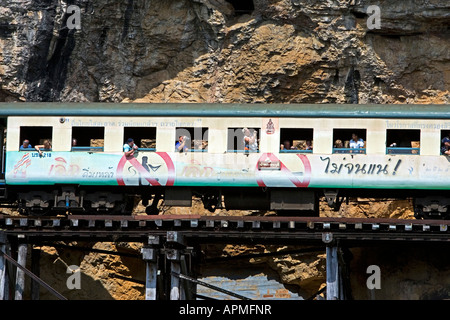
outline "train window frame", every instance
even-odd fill
[[[280,128],[280,142],[279,153],[313,153],[314,128]],[[311,142],[311,149],[294,149],[294,141],[304,141],[305,145],[307,144],[307,140]],[[285,145],[284,144],[286,140],[292,141],[291,148],[289,149],[281,149],[281,145]],[[293,140],[294,135],[297,139]]]
[[[252,126],[253,127],[248,126],[246,127],[227,127],[227,153],[242,153],[246,154],[253,153],[258,153],[260,152],[261,140],[261,133],[262,131],[260,127]],[[252,135],[255,129],[257,132],[257,143],[258,147],[256,151],[249,150],[245,150],[245,145],[243,142],[244,134],[243,130],[245,128],[249,129]],[[242,141],[242,149],[237,149],[238,145],[234,143],[237,142],[239,141],[238,136],[235,134],[237,133],[239,134]],[[234,130],[233,136],[233,140],[231,144],[234,148],[234,149],[230,148],[230,130]]]
[[[18,150],[21,152],[39,151],[35,149],[35,145],[43,145],[43,141],[48,140],[52,145],[53,135],[53,126],[19,126],[19,143]],[[22,145],[24,140],[29,140],[32,147],[22,149],[20,148]],[[41,148],[40,151],[53,151],[53,149],[47,149]],[[46,135],[50,137],[39,138],[43,136],[46,136]],[[34,137],[39,137],[35,139]],[[37,139],[39,140],[36,142]]]
[[[367,146],[367,128],[333,128],[333,137],[332,141],[333,145],[332,152],[334,154],[366,154]],[[345,141],[350,143],[351,139],[353,133],[356,133],[360,139],[362,139],[364,143],[364,148],[352,148],[348,145],[346,147]],[[341,141],[341,135],[344,135],[344,132],[350,139]],[[344,142],[343,147],[336,147],[336,142],[340,140],[342,144]]]
[[[420,151],[421,131],[420,129],[386,129],[386,155],[420,155]],[[410,142],[405,144],[406,140],[399,142],[403,137],[408,135],[408,132],[410,137],[411,135],[418,134],[418,136],[408,141]],[[419,141],[419,147],[413,147],[413,142]],[[392,134],[397,133],[397,136]],[[410,147],[404,145],[410,145]]]
[[[75,138],[77,140],[77,144],[75,147],[71,142],[71,152],[104,152],[105,138],[105,127],[101,126],[73,126],[71,132],[71,136],[72,142]],[[98,139],[103,140],[103,146],[91,146],[91,140]],[[89,146],[83,145],[79,145],[80,136],[82,143],[89,138]],[[75,131],[82,130],[86,130],[89,132],[85,132],[78,134],[74,134],[74,129]],[[102,132],[102,134],[98,136],[95,134]]]
[[[138,151],[147,152],[156,152],[157,127],[151,126],[153,127],[124,127],[123,136],[123,140],[126,144],[127,139],[132,138],[134,142],[138,147]],[[155,147],[142,147],[142,140],[154,140]],[[149,135],[144,131],[151,131]]]
[[[208,152],[209,136],[209,127],[190,127],[184,126],[186,127],[176,127],[175,129],[174,148],[174,152],[184,153],[188,153],[199,152],[206,153]],[[179,151],[175,149],[178,142],[180,136],[186,136],[189,135],[188,139],[190,140],[190,148],[184,149]],[[207,143],[206,148],[195,148],[195,141],[206,141]],[[199,129],[201,130],[201,139],[198,139]]]

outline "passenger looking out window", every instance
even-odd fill
[[[187,152],[189,149],[187,145],[189,145],[189,141],[190,141],[189,137],[185,136],[179,136],[178,140],[175,145],[175,151],[178,152]]]
[[[280,150],[290,150],[295,149],[293,148],[295,147],[291,146],[291,142],[288,140],[283,141],[283,144],[280,145]]]
[[[344,146],[342,140],[338,140],[340,139],[336,140],[334,144],[334,148],[343,148]]]
[[[357,134],[353,133],[352,135],[352,139],[350,141],[350,145],[349,143],[350,148],[358,149],[359,148],[364,148],[364,143],[363,139],[359,138]]]
[[[20,147],[20,150],[24,150],[31,149],[33,148],[29,141],[30,140],[25,139]]]
[[[244,143],[244,151],[257,152],[258,150],[257,131],[255,130],[254,129],[252,134],[248,128],[243,128],[242,131],[244,135],[243,141]]]
[[[366,129],[360,129],[338,128],[333,130],[333,142],[334,140],[333,149],[333,153],[345,153],[366,154],[366,145],[365,141],[367,134]]]
[[[134,155],[135,151],[139,150],[138,149],[138,146],[135,144],[133,139],[131,138],[129,138],[123,146],[123,150],[125,154],[126,158],[127,157]]]
[[[39,153],[40,157],[41,155],[42,157],[43,153],[41,149],[42,149],[46,151],[51,151],[52,147],[51,142],[48,140],[44,140],[43,144],[41,145],[36,145],[35,148]]]
[[[344,142],[343,144],[342,140],[338,139],[334,142],[334,153],[346,153],[346,151],[344,150],[340,150],[338,149],[343,149],[344,147]]]
[[[444,155],[450,155],[450,138],[448,137],[444,137],[442,140],[442,144],[441,153]]]
[[[313,149],[313,128],[280,128],[280,153],[301,153],[305,152],[307,153],[311,153]]]

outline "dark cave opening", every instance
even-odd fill
[[[253,0],[225,0],[228,2],[234,7],[235,13],[236,15],[251,14],[254,10],[254,5]]]

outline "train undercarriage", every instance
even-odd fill
[[[145,207],[145,213],[149,215],[156,215],[160,213],[163,207],[191,207],[194,198],[202,202],[205,209],[213,213],[218,209],[237,210],[272,211],[279,215],[308,216],[320,216],[319,202],[324,200],[333,211],[339,211],[342,204],[352,199],[362,198],[379,199],[392,198],[393,190],[363,189],[310,189],[268,188],[213,188],[191,187],[110,187],[62,185],[58,186],[31,186],[9,187],[2,197],[2,207],[9,207],[23,215],[37,216],[44,215],[90,214],[95,215],[131,215],[139,202]],[[436,190],[395,190],[395,199],[409,199],[414,207],[414,216],[418,219],[450,219],[450,191]]]

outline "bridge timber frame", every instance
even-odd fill
[[[145,300],[191,300],[202,297],[195,295],[195,285],[207,286],[218,291],[222,289],[198,281],[193,273],[193,264],[198,263],[199,245],[215,243],[230,244],[246,244],[313,245],[316,251],[323,249],[326,253],[326,298],[330,300],[351,298],[346,288],[348,282],[345,258],[345,251],[348,247],[390,243],[450,243],[450,220],[414,220],[316,217],[250,216],[202,216],[198,215],[118,216],[105,216],[75,215],[64,217],[32,217],[0,215],[0,300],[13,299],[11,292],[11,281],[15,281],[15,300],[23,299],[25,273],[33,278],[31,292],[31,299],[39,299],[39,285],[44,286],[59,298],[65,299],[54,290],[39,279],[39,264],[32,251],[32,271],[25,269],[28,245],[50,244],[58,241],[115,242],[119,241],[140,242],[144,244],[140,254],[146,269]],[[224,290],[222,292],[240,300],[248,298]],[[17,264],[11,257],[17,251]],[[16,266],[16,276],[11,275]]]

